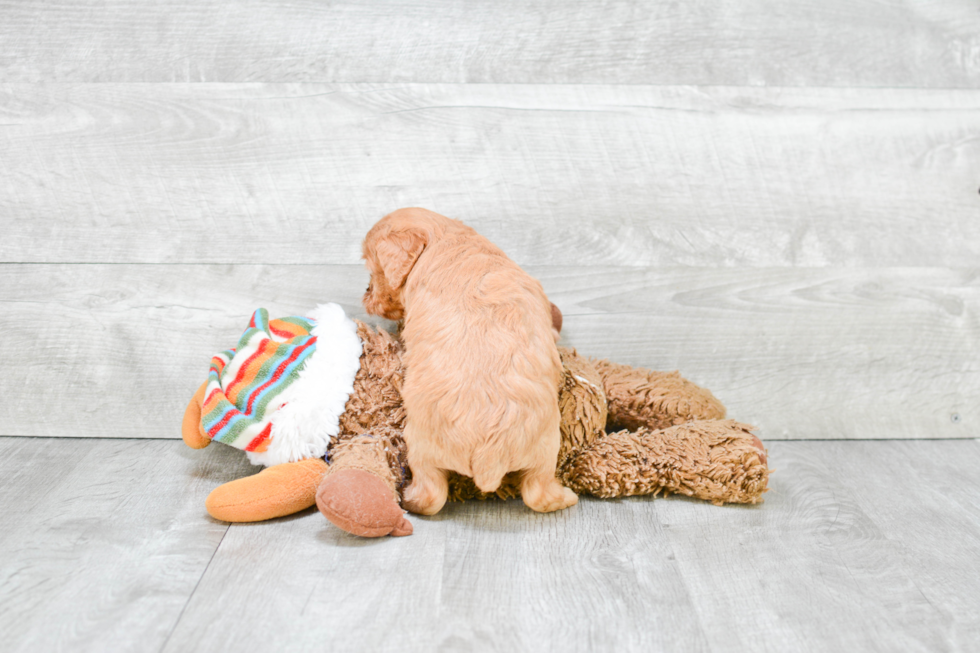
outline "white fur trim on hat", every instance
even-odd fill
[[[317,322],[311,333],[317,337],[316,350],[307,360],[296,381],[281,394],[282,406],[272,417],[271,442],[265,452],[246,452],[252,464],[268,466],[324,456],[331,439],[339,434],[339,419],[353,390],[354,379],[359,369],[362,344],[355,324],[338,304],[330,303],[319,306],[307,316]]]

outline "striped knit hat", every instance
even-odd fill
[[[339,417],[343,414],[358,369],[362,346],[355,324],[336,303],[320,306],[307,317],[292,317],[270,320],[266,309],[259,309],[253,315],[236,348],[222,352],[212,358],[202,412],[201,428],[213,440],[245,450],[252,463],[270,466],[325,455],[330,439],[339,433]]]

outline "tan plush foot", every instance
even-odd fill
[[[254,475],[229,482],[216,488],[207,498],[206,507],[209,514],[216,519],[231,522],[255,522],[293,514],[314,505],[318,486],[327,469],[327,464],[318,457],[295,462],[272,466]]]
[[[201,417],[202,405],[207,385],[206,381],[197,390],[186,408],[182,423],[182,437],[184,442],[190,447],[196,449],[204,448],[210,444],[212,440],[201,430]]]
[[[316,492],[316,505],[329,521],[342,530],[361,537],[404,536],[413,534],[413,526],[405,517],[396,497],[386,483],[376,475],[362,469],[345,469],[325,476]]]

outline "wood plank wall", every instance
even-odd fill
[[[667,3],[623,1],[284,3],[0,1],[0,381],[0,435],[179,438],[179,416],[213,352],[233,345],[252,310],[262,305],[279,314],[304,312],[318,302],[337,301],[356,316],[367,277],[358,261],[360,239],[374,221],[396,207],[418,205],[466,220],[538,276],[566,316],[565,341],[584,353],[659,369],[675,369],[712,389],[738,418],[756,424],[767,439],[979,437],[980,419],[980,14],[968,0]]]

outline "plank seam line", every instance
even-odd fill
[[[556,81],[447,81],[443,79],[417,79],[409,81],[388,81],[383,79],[363,81],[355,81],[319,78],[282,81],[257,79],[256,80],[228,79],[204,81],[87,81],[83,79],[70,79],[29,81],[0,79],[0,84],[5,86],[34,87],[44,84],[56,87],[79,86],[92,87],[113,85],[136,87],[140,86],[177,87],[209,86],[246,87],[275,86],[333,86],[342,88],[326,92],[295,96],[275,96],[261,99],[265,100],[284,99],[299,99],[332,95],[361,87],[376,92],[407,89],[424,86],[459,87],[561,87],[572,89],[583,87],[611,87],[660,89],[667,88],[678,88],[762,91],[771,89],[777,91],[807,90],[826,91],[875,91],[949,93],[974,93],[978,90],[975,86],[953,85],[938,86],[887,84],[791,84],[769,85],[746,83],[741,84],[661,82]]]
[[[203,260],[185,262],[139,261],[122,262],[116,261],[26,261],[0,260],[0,266],[142,266],[146,267],[157,266],[168,266],[172,267],[189,266],[210,267],[214,266],[257,267],[279,266],[286,267],[341,267],[366,269],[363,262],[335,263],[295,263],[275,261],[246,263],[203,261]],[[644,266],[619,266],[632,269]],[[569,264],[563,267],[573,267]]]
[[[230,529],[231,525],[230,522],[226,528],[200,576],[195,584],[193,589],[186,599],[185,603],[158,652],[162,653],[166,648],[168,643],[176,629],[182,619],[187,607],[193,598],[207,572],[225,537]]]

